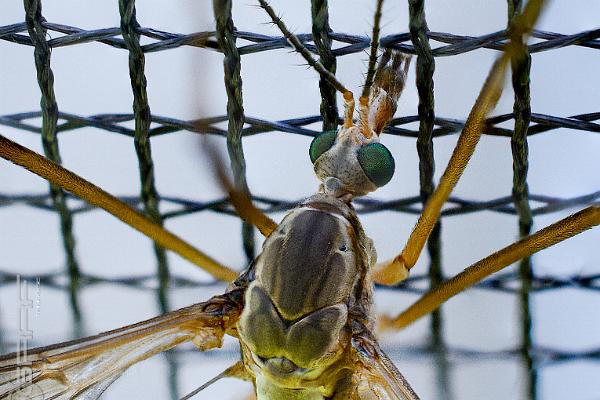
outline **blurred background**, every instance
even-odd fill
[[[533,292],[530,299],[535,370],[531,370],[519,354],[522,307],[516,292],[519,284],[510,270],[507,286],[474,288],[449,301],[442,310],[444,354],[430,350],[430,318],[425,318],[399,333],[382,335],[381,343],[422,399],[529,399],[532,385],[538,399],[600,399],[600,298],[598,291],[600,229],[589,231],[532,257],[534,276],[557,283]],[[70,198],[68,204],[73,210],[77,260],[83,275],[102,279],[84,283],[76,296],[82,320],[75,325],[58,216],[50,205],[47,183],[1,159],[0,164],[0,348],[3,353],[15,351],[18,334],[16,273],[29,277],[37,306],[30,319],[35,345],[46,345],[127,325],[162,313],[157,293],[156,260],[150,240],[100,210],[88,210],[82,202]],[[161,213],[172,213],[165,226],[220,261],[240,271],[247,266],[238,218],[216,211],[190,212],[193,207],[223,198],[196,134],[182,130],[153,137],[151,143]],[[148,101],[153,115],[184,121],[227,114],[221,54],[211,49],[180,45],[146,54],[145,74],[148,82]],[[58,108],[63,113],[83,117],[107,114],[132,114],[132,98],[127,51],[95,40],[52,49],[52,66]],[[531,194],[564,200],[592,194],[572,207],[534,217],[534,231],[598,200],[600,141],[593,132],[562,128],[529,137],[529,186]],[[319,115],[318,75],[287,47],[242,55],[243,100],[246,117],[272,121]],[[574,46],[533,54],[531,77],[531,112],[559,117],[598,112],[600,58],[597,38],[592,47]],[[294,202],[313,194],[318,185],[307,154],[311,137],[275,131],[243,138],[248,184],[254,196]],[[237,343],[228,339],[223,349],[203,354],[185,346],[166,357],[161,355],[129,369],[102,398],[179,398],[239,359]],[[139,171],[132,137],[85,125],[58,134],[63,165],[110,192],[134,201],[140,190]],[[442,261],[444,276],[450,276],[518,238],[518,217],[499,208],[444,217],[442,229]],[[20,45],[12,34],[27,35],[27,30],[0,31],[0,120],[2,134],[41,153],[40,134],[13,127],[16,113],[39,111],[40,97],[32,46]],[[436,57],[435,80],[435,116],[464,121],[498,51],[480,49],[449,57]],[[509,137],[484,136],[453,196],[464,200],[485,202],[510,196],[512,185],[512,157]],[[507,6],[505,1],[432,0],[425,3],[429,30],[465,36],[481,36],[506,29]],[[180,35],[215,30],[212,2],[144,0],[137,3],[137,18],[141,26]],[[65,1],[44,3],[42,11],[48,22],[89,30],[120,27],[120,15],[116,2]],[[175,309],[210,298],[227,287],[173,254],[167,257],[173,280],[163,307]],[[389,184],[368,198],[375,200],[396,200],[419,196],[419,169],[414,138],[388,135],[382,139],[396,158],[396,174]],[[418,202],[407,213],[387,210],[361,216],[368,235],[375,241],[380,260],[399,253],[417,218]],[[567,35],[599,28],[600,3],[578,0],[551,0],[537,29]],[[375,2],[331,0],[329,6],[330,26],[336,32],[365,37],[370,35]],[[251,1],[240,1],[233,4],[233,20],[238,30],[280,37],[266,14]],[[395,314],[410,305],[429,284],[422,278],[404,289],[376,289],[377,311]],[[274,8],[295,33],[311,33],[310,1],[271,1]],[[366,51],[338,57],[337,77],[358,94],[366,71]],[[408,32],[408,5],[404,2],[385,2],[382,36]],[[197,398],[240,399],[252,392],[250,384],[231,380],[213,385]],[[414,62],[396,116],[418,115]],[[448,135],[434,139],[437,182],[453,148],[458,135]],[[25,21],[22,3],[10,2],[2,5],[0,28]],[[512,113],[513,93],[509,81],[495,114]],[[425,275],[430,260],[425,253],[413,271],[417,277]],[[112,124],[130,132],[135,123],[128,120]],[[20,121],[34,127],[41,127],[41,117]],[[142,36],[141,45],[157,44],[161,39]],[[65,34],[48,31],[48,39],[58,39]],[[214,142],[225,148],[225,138],[214,136]],[[304,128],[321,131],[320,121]],[[418,121],[402,128],[418,130]],[[250,45],[249,41],[238,39],[238,47]],[[270,214],[278,222],[285,212]],[[532,208],[549,203],[532,201]],[[512,120],[499,126],[512,129]],[[226,122],[212,125],[226,130]],[[257,249],[263,239],[256,233]],[[120,39],[118,32],[106,36]],[[433,48],[445,45],[432,41]]]

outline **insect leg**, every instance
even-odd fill
[[[424,295],[416,302],[396,318],[383,317],[381,321],[383,328],[401,328],[410,324],[419,318],[438,308],[442,304],[451,297],[459,293],[490,275],[519,260],[574,236],[599,224],[600,224],[600,206],[591,206],[559,221],[502,249],[470,266],[460,273]]]
[[[447,167],[436,189],[428,201],[402,252],[393,259],[377,265],[373,271],[373,278],[377,283],[388,284],[394,284],[406,278],[410,270],[415,264],[419,257],[425,243],[434,227],[442,208],[465,168],[472,154],[485,126],[485,119],[488,114],[495,106],[501,94],[504,76],[508,63],[508,56],[502,56],[494,65],[465,124]]]
[[[494,64],[470,113],[445,171],[438,185],[427,203],[402,252],[393,259],[379,264],[373,269],[372,276],[375,282],[389,285],[397,283],[406,278],[410,270],[415,264],[440,215],[441,209],[463,172],[485,127],[485,119],[497,103],[502,92],[505,73],[510,59],[517,48],[509,42],[503,54]],[[543,0],[533,0],[528,2],[522,14],[509,32],[509,37],[513,38],[530,32],[541,11]]]
[[[208,154],[211,158],[217,180],[224,191],[228,193],[230,201],[239,217],[248,223],[254,226],[267,238],[277,226],[277,224],[259,209],[254,206],[248,190],[238,190],[228,176],[224,161],[217,149],[212,146],[207,141],[203,144]]]
[[[242,361],[238,361],[211,379],[181,398],[179,400],[188,400],[190,399],[203,390],[214,383],[223,378],[229,377],[238,378],[245,380],[249,380],[251,379],[248,375],[248,373]]]
[[[29,170],[52,183],[72,193],[76,196],[94,205],[103,209],[153,240],[159,245],[173,251],[182,257],[205,270],[219,280],[231,281],[237,276],[236,272],[224,266],[209,256],[205,254],[128,205],[86,180],[63,167],[24,147],[0,135],[0,157]]]

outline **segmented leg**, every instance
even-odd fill
[[[591,206],[557,222],[504,248],[472,265],[459,274],[424,295],[420,299],[401,314],[394,318],[384,317],[380,319],[381,327],[398,329],[406,326],[423,316],[438,308],[442,304],[451,297],[459,293],[490,275],[519,260],[574,236],[600,224],[600,206]]]
[[[59,165],[28,149],[0,135],[0,157],[12,162],[30,171],[93,205],[103,209],[153,240],[159,245],[172,251],[208,272],[216,278],[221,280],[228,281],[234,280],[238,273],[221,264],[131,207],[88,181]]]
[[[223,159],[216,148],[205,142],[205,147],[208,154],[211,158],[215,173],[219,184],[228,194],[229,198],[239,217],[248,223],[254,226],[267,238],[277,227],[276,223],[260,210],[253,205],[249,192],[238,190],[234,185],[230,179]]]
[[[372,272],[374,281],[378,283],[392,285],[404,280],[418,259],[426,241],[431,233],[440,214],[441,209],[464,170],[480,138],[482,132],[485,127],[485,118],[495,106],[501,94],[505,73],[509,58],[504,54],[494,65],[466,122],[450,160],[439,184],[427,203],[402,252],[393,259],[377,265]]]
[[[266,0],[259,0],[260,5],[267,13],[270,17],[272,21],[279,29],[293,48],[297,52],[306,60],[309,65],[313,68],[337,90],[343,94],[345,111],[344,114],[344,127],[348,128],[353,125],[354,102],[353,93],[346,88],[342,83],[338,81],[334,74],[328,70],[318,61],[313,58],[310,52],[294,34],[290,32],[286,26]]]
[[[447,167],[436,189],[428,201],[402,252],[391,260],[379,264],[372,270],[372,277],[375,282],[382,284],[393,285],[405,279],[418,259],[426,241],[431,233],[439,216],[443,205],[458,181],[471,157],[485,127],[485,120],[490,111],[494,109],[502,92],[505,73],[509,61],[516,48],[509,42],[502,56],[495,62],[469,115]],[[531,0],[526,6],[522,14],[509,33],[509,37],[519,36],[530,32],[541,11],[543,0]]]
[[[240,360],[219,374],[203,384],[186,395],[180,398],[180,400],[188,400],[192,398],[198,394],[203,390],[223,378],[237,378],[245,380],[251,380],[251,378],[248,374],[243,362]],[[255,399],[254,395],[250,399]]]

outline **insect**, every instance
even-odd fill
[[[161,322],[161,323],[165,321],[158,320],[160,321],[157,322]],[[162,324],[165,325],[169,325],[167,324]],[[192,311],[193,311],[193,310],[192,309]]]

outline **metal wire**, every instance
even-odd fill
[[[196,200],[158,194],[155,188],[149,138],[181,131],[227,136],[236,185],[246,191],[245,166],[241,138],[273,131],[312,136],[321,132],[304,127],[321,121],[325,130],[334,128],[339,121],[334,88],[325,80],[321,80],[321,115],[295,116],[279,121],[264,120],[243,114],[240,66],[245,55],[289,47],[286,38],[236,30],[231,15],[231,2],[215,5],[217,31],[178,34],[140,26],[135,17],[134,0],[120,0],[121,26],[90,30],[46,21],[41,12],[41,0],[26,0],[27,21],[0,27],[0,40],[35,48],[38,81],[42,90],[42,110],[0,116],[0,125],[42,135],[47,156],[60,163],[56,134],[89,127],[134,138],[139,163],[142,192],[139,197],[121,197],[127,203],[144,210],[157,222],[207,211],[235,215],[226,198],[203,202]],[[513,190],[511,195],[486,201],[478,201],[452,196],[441,217],[487,211],[518,216],[521,235],[529,233],[533,217],[566,209],[577,205],[600,204],[600,191],[572,198],[560,198],[529,193],[527,185],[527,137],[563,128],[587,132],[600,133],[600,111],[564,117],[531,112],[529,89],[531,54],[572,46],[600,49],[600,28],[568,35],[538,30],[533,32],[536,43],[522,46],[521,56],[513,61],[513,83],[515,98],[513,113],[490,117],[485,134],[512,138],[514,170]],[[393,200],[362,199],[356,201],[358,213],[392,212],[419,214],[423,203],[433,191],[433,138],[455,134],[461,130],[465,120],[435,116],[433,93],[435,58],[453,56],[484,48],[500,51],[507,40],[507,29],[476,37],[428,31],[423,0],[409,0],[410,23],[408,32],[381,37],[380,46],[395,48],[417,56],[418,115],[393,119],[386,132],[390,135],[416,138],[420,164],[420,194]],[[224,73],[228,97],[228,114],[199,120],[184,120],[152,114],[147,101],[144,71],[144,54],[169,50],[183,46],[202,47],[225,53]],[[96,42],[129,52],[130,72],[134,103],[132,113],[77,115],[58,110],[54,94],[50,55],[52,49],[89,43]],[[42,195],[0,193],[0,208],[18,204],[59,214],[68,265],[67,271],[38,274],[34,277],[44,285],[70,292],[75,316],[79,315],[77,305],[77,292],[96,285],[107,283],[153,292],[157,287],[183,288],[206,287],[214,284],[169,274],[164,249],[156,248],[158,274],[110,279],[80,272],[74,254],[75,244],[70,216],[89,212],[94,208],[53,187],[49,193]],[[493,353],[493,357],[523,357],[531,371],[528,384],[529,398],[536,398],[536,369],[544,365],[582,359],[600,360],[600,349],[574,353],[537,345],[530,338],[531,322],[528,299],[531,293],[568,288],[591,292],[600,292],[600,275],[554,276],[535,275],[526,259],[518,272],[499,274],[479,284],[480,289],[520,295],[522,313],[521,342],[516,349]],[[335,75],[337,58],[362,52],[370,46],[371,38],[330,31],[327,0],[312,0],[312,34],[297,35],[309,51],[318,55],[323,66]],[[432,319],[432,340],[429,345],[410,349],[402,354],[425,355],[437,354],[436,362],[443,364],[448,357],[482,358],[491,356],[486,353],[446,346],[441,335],[441,316],[437,312]],[[429,274],[415,276],[392,290],[420,293],[425,291],[423,282],[434,285],[446,278],[441,270],[440,251],[440,225],[434,231],[428,245],[431,262]],[[254,201],[267,213],[286,211],[298,202],[255,196]],[[0,265],[0,287],[14,283],[17,274],[8,267]],[[509,0],[508,28],[521,7],[520,0]],[[246,225],[243,230],[248,257],[254,254],[251,230]],[[168,212],[159,213],[158,203],[171,205]],[[438,381],[448,382],[442,366]],[[451,390],[444,388],[437,398],[444,398]],[[514,121],[514,129],[506,128],[506,121]],[[47,40],[46,33],[55,33],[57,37]],[[418,129],[405,127],[418,121]],[[225,121],[229,122],[228,129],[218,127]],[[163,297],[161,303],[164,310],[169,308]],[[133,129],[124,124],[135,121]],[[32,122],[42,117],[42,125]]]

